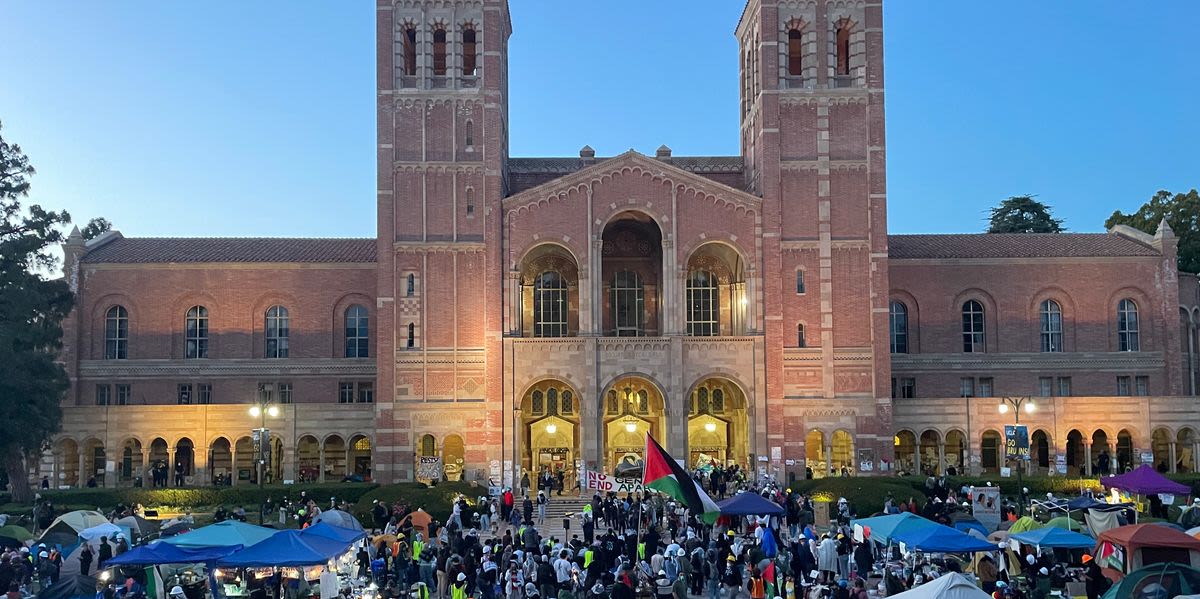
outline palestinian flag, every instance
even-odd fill
[[[715,503],[674,459],[647,433],[646,455],[643,478],[643,485],[647,488],[665,494],[684,504],[697,517],[708,524],[713,524],[719,515],[719,509]]]

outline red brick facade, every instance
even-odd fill
[[[611,469],[649,431],[680,457],[729,460],[777,476],[894,470],[996,467],[992,435],[1004,422],[987,396],[1036,396],[1044,410],[1031,420],[1047,438],[1040,465],[1065,452],[1081,468],[1107,446],[1129,459],[1143,450],[1181,464],[1198,447],[1185,394],[1194,394],[1200,301],[1195,278],[1176,274],[1174,238],[1167,229],[1153,237],[1123,229],[1098,236],[887,236],[881,2],[750,0],[739,22],[741,156],[677,158],[665,145],[652,157],[633,152],[599,159],[586,145],[577,159],[508,157],[508,8],[505,0],[377,0],[378,230],[376,240],[194,240],[72,239],[66,265],[80,295],[64,354],[73,380],[70,425],[44,467],[64,484],[81,484],[89,470],[114,483],[128,478],[117,455],[135,439],[147,462],[156,412],[134,406],[177,404],[180,384],[210,385],[213,404],[246,404],[289,383],[292,404],[274,476],[296,479],[315,463],[321,477],[364,470],[379,480],[412,480],[418,456],[442,457],[448,475],[511,484],[524,469]],[[222,431],[202,436],[235,444],[250,417],[215,407],[177,409]],[[186,314],[194,305],[207,307],[207,357],[189,357]],[[271,307],[287,307],[290,328],[287,358],[268,356]],[[366,309],[369,351],[346,358],[348,308]],[[127,354],[108,356],[110,308],[126,309]],[[1105,404],[1117,395],[1145,396],[1126,422],[1107,422]],[[127,405],[95,409],[97,385],[132,385]],[[976,351],[964,352],[963,309],[979,307]],[[194,467],[201,482],[227,462],[211,453]],[[164,439],[173,460],[184,431]],[[102,446],[107,469],[88,452]]]

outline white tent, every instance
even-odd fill
[[[124,534],[124,530],[116,525],[106,522],[106,523],[90,527],[79,532],[79,537],[88,541],[97,541],[101,537],[106,537],[111,540],[115,538],[117,534]]]
[[[892,596],[893,599],[990,599],[988,594],[981,590],[970,578],[958,573],[949,573],[908,591]]]

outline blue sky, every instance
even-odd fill
[[[37,168],[32,201],[69,209],[79,223],[96,214],[108,217],[128,236],[369,236],[374,234],[374,3],[364,0],[333,2],[312,0],[188,3],[142,0],[90,3],[55,1],[2,3],[0,14],[5,69],[0,99],[4,138],[21,144]],[[1113,209],[1134,210],[1160,187],[1180,192],[1200,185],[1200,69],[1193,28],[1200,19],[1200,2],[1165,0],[1144,7],[1114,0],[967,2],[948,0],[890,0],[885,17],[890,229],[894,232],[980,231],[987,208],[1009,195],[1031,193],[1051,204],[1072,231],[1097,231]],[[664,142],[679,155],[737,154],[737,56],[733,34],[742,0],[608,0],[600,2],[512,0],[510,132],[512,155],[573,155],[586,143],[603,155],[632,148],[649,153]]]

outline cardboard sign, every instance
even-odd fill
[[[643,493],[644,489],[641,479],[637,478],[611,476],[601,472],[585,471],[584,476],[584,489],[598,491],[602,493],[612,492],[617,493]]]
[[[419,459],[417,473],[417,478],[425,480],[441,480],[443,473],[443,466],[441,456],[420,456]]]

